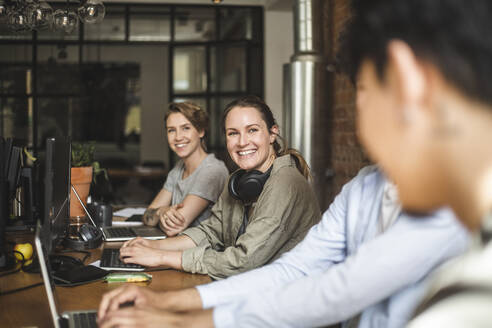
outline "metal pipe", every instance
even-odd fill
[[[327,164],[323,155],[328,152],[325,141],[326,128],[322,123],[327,116],[326,105],[328,80],[325,60],[323,55],[322,30],[322,0],[296,0],[294,6],[294,53],[291,57],[290,63],[284,65],[284,127],[290,146],[300,151],[311,168],[315,191],[319,196],[320,204],[324,199],[324,174]]]

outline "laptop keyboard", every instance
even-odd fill
[[[131,263],[125,263],[120,260],[120,254],[119,249],[113,248],[104,248],[102,254],[101,258],[100,265],[103,268],[115,268],[128,269],[132,268],[139,269],[143,269],[144,267],[140,265]]]
[[[90,312],[84,313],[86,312],[82,312],[80,313],[75,313],[73,314],[73,318],[75,323],[75,327],[80,328],[78,327],[86,328],[84,327],[90,328],[94,327],[94,328],[98,327],[97,322],[97,312]]]
[[[136,238],[137,236],[131,227],[117,227],[109,228],[109,227],[105,229],[106,237],[107,238]]]

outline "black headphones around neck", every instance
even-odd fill
[[[256,170],[247,171],[245,170],[238,170],[232,174],[229,180],[228,189],[231,196],[236,199],[241,201],[246,204],[254,202],[261,193],[265,184],[269,177],[273,167],[272,164],[269,169],[264,173],[260,171]]]

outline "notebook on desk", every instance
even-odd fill
[[[102,228],[103,233],[105,241],[111,242],[114,241],[126,241],[138,237],[149,239],[163,239],[167,237],[160,229],[156,227],[146,226],[119,226],[117,227],[106,227]]]
[[[47,255],[41,242],[40,233],[41,227],[39,223],[38,223],[35,236],[35,245],[39,260],[40,267],[43,280],[54,325],[55,328],[70,327],[70,328],[89,327],[97,327],[97,310],[68,311],[70,312],[59,313],[58,297],[57,296],[55,287],[52,278],[52,274]]]

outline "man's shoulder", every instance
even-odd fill
[[[443,323],[443,319],[454,321],[454,325],[446,325],[449,327],[462,327],[463,323],[472,319],[476,324],[481,323],[477,327],[487,327],[490,322],[490,308],[492,304],[492,245],[488,245],[485,249],[479,251],[475,250],[460,258],[453,260],[442,268],[435,278],[431,291],[424,301],[416,311],[417,315],[408,327],[413,328],[427,327],[430,322],[439,323]]]
[[[360,179],[368,177],[378,177],[382,176],[382,174],[378,166],[376,165],[367,165],[369,166],[362,167],[357,174],[355,178],[359,178]]]
[[[369,165],[361,168],[357,174],[347,185],[358,186],[378,185],[382,185],[385,180],[385,178],[383,174],[377,165]]]

